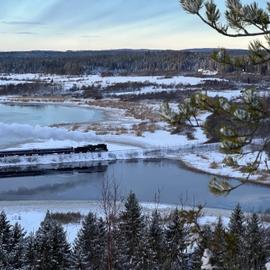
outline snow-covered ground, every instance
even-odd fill
[[[179,76],[168,77],[160,76],[115,76],[103,77],[99,75],[92,75],[72,76],[56,75],[34,74],[0,74],[0,85],[16,84],[23,83],[30,83],[34,81],[53,82],[62,85],[65,90],[69,90],[75,86],[78,90],[84,86],[98,86],[105,87],[113,85],[120,83],[137,82],[138,83],[147,83],[163,85],[177,85],[181,84],[186,85],[196,85],[202,83],[206,80],[219,80],[218,78],[208,77],[201,78],[197,77]]]
[[[104,214],[101,203],[97,201],[23,201],[18,202],[0,202],[0,207],[7,215],[8,220],[13,224],[17,222],[29,233],[34,232],[37,230],[47,211],[64,213],[71,212],[80,212],[83,216],[91,212],[95,213],[99,217],[103,217]],[[200,224],[212,224],[216,222],[218,216],[223,216],[223,220],[225,225],[228,223],[228,219],[232,211],[227,210],[207,209],[204,209],[204,216],[200,218]],[[170,205],[162,204],[158,205],[149,203],[141,203],[142,209],[144,214],[149,215],[157,207],[162,214],[168,214],[170,211],[175,209],[178,205]],[[82,225],[78,223],[76,224],[70,224],[64,225],[69,242],[72,243]]]
[[[174,87],[166,89],[159,87],[147,86],[149,87],[143,87],[142,89],[134,91],[120,92],[112,93],[111,95],[117,96],[130,95],[139,95],[155,93],[167,92],[167,93],[179,91],[182,91],[183,89],[176,88]],[[201,92],[205,92],[211,97],[216,97],[216,96],[220,97],[224,97],[229,99],[236,98],[239,96],[240,96],[241,92],[240,90],[232,90],[218,91],[210,90],[208,91],[203,91]]]
[[[230,100],[238,97],[241,95],[241,91],[243,90],[228,90],[220,91],[222,90],[216,91],[211,90],[206,92],[204,91],[202,92],[205,92],[208,96],[213,97],[222,97],[226,98]]]
[[[164,158],[179,151],[188,151],[199,144],[204,147],[201,143],[207,139],[200,129],[195,130],[195,140],[188,140],[185,135],[172,134],[169,132],[164,130],[160,130],[153,133],[146,132],[141,136],[136,136],[132,134],[112,135],[97,135],[93,132],[86,133],[78,131],[68,131],[64,129],[44,127],[39,127],[37,132],[36,127],[32,127],[34,131],[28,131],[24,134],[24,138],[29,140],[34,139],[39,141],[21,145],[15,149],[52,148],[50,147],[57,148],[61,147],[85,145],[91,143],[98,143],[102,142],[108,145],[109,152],[97,153],[73,154],[53,155],[24,157],[16,158],[12,157],[8,158],[0,158],[0,167],[7,167],[12,166],[41,164],[39,165],[78,162],[82,162],[104,160],[121,160],[139,158]],[[50,139],[48,138],[54,134],[54,139]],[[20,131],[24,126],[20,128],[16,126]]]
[[[58,127],[45,127],[17,124],[0,124],[0,132],[1,138],[7,138],[12,140],[13,146],[9,145],[9,149],[55,148],[85,145],[93,143],[106,143],[110,152],[104,153],[72,154],[68,155],[54,155],[30,157],[12,158],[4,158],[0,159],[0,167],[27,166],[36,164],[43,165],[51,164],[76,163],[103,160],[119,160],[153,158],[169,158],[182,160],[189,167],[212,174],[229,177],[245,179],[248,175],[240,171],[240,168],[235,169],[224,165],[222,162],[226,156],[219,152],[218,145],[207,146],[202,144],[208,140],[201,128],[196,128],[193,134],[195,139],[189,140],[185,134],[171,134],[165,123],[157,123],[157,129],[152,132],[143,132],[139,137],[131,131],[132,123],[140,123],[140,120],[124,116],[124,111],[112,108],[105,108],[113,117],[108,121],[116,125],[124,125],[126,131],[121,134],[115,134],[111,132],[104,134],[98,134],[92,130],[78,130],[74,131]],[[238,162],[240,166],[252,161],[252,156],[247,156]],[[260,180],[262,175],[257,174],[250,176],[249,180]],[[209,114],[205,113],[198,117],[203,122]],[[263,177],[263,183],[270,184],[270,179]],[[158,111],[156,105],[150,104],[146,104],[155,110]],[[230,92],[227,96],[231,98],[235,96]],[[177,108],[177,104],[171,104],[173,108]],[[213,162],[219,165],[213,167]],[[266,169],[263,164],[261,170]],[[217,92],[212,94],[225,94]],[[2,144],[2,149],[6,147]],[[85,106],[83,102],[81,105]]]
[[[152,132],[144,132],[138,137],[130,130],[133,124],[141,123],[142,120],[126,116],[125,111],[118,108],[105,107],[104,109],[110,117],[106,123],[127,128],[127,132],[118,135],[110,133],[98,135],[94,130],[85,130],[79,129],[75,131],[66,128],[54,127],[48,127],[14,124],[6,124],[0,123],[0,138],[9,138],[13,144],[9,144],[9,148],[23,149],[65,147],[85,145],[91,143],[107,143],[109,153],[98,153],[63,155],[52,155],[44,157],[30,157],[0,159],[0,167],[39,164],[77,163],[87,161],[104,160],[150,158],[168,158],[182,160],[190,167],[212,174],[237,178],[244,178],[248,176],[238,170],[224,165],[223,161],[226,156],[218,151],[218,145],[207,146],[203,144],[207,139],[201,128],[197,128],[193,133],[195,139],[189,140],[185,134],[172,134],[164,123],[157,123],[157,128]],[[9,75],[1,74],[0,79],[0,85],[24,83],[30,83],[37,80],[61,84],[66,91],[75,86],[79,88],[93,85],[105,87],[118,83],[137,82],[147,82],[155,84],[171,86],[165,91],[175,91],[173,85],[181,84],[186,85],[196,85],[212,78],[201,78],[178,76],[169,78],[156,76],[138,77],[102,77],[97,75],[85,76],[65,76],[34,74]],[[103,212],[99,202],[88,201],[41,201],[37,202],[25,201],[21,202],[0,202],[0,208],[5,211],[12,224],[18,222],[26,229],[28,233],[36,231],[48,210],[55,212],[80,212],[84,215],[91,211],[102,217]],[[206,210],[205,215],[200,220],[201,224],[211,224],[216,222],[218,216],[223,216],[224,224],[227,224],[230,211],[216,210]],[[227,91],[207,91],[208,95],[225,97],[231,99],[240,96],[240,90],[229,90]],[[64,226],[70,243],[74,241],[81,224],[69,224]],[[162,87],[146,87],[141,90],[123,94],[138,94],[164,91]],[[243,165],[255,157],[247,154],[241,161],[238,157],[238,165]],[[64,103],[79,106],[89,106],[80,100],[76,102],[64,99]],[[149,213],[153,210],[154,204],[143,203],[143,212]],[[177,207],[170,205],[160,205],[159,208],[165,213]],[[158,112],[158,104],[144,104]],[[12,101],[13,98],[3,97],[0,102]],[[204,121],[209,114],[201,114],[199,120]],[[256,180],[261,176],[253,175],[249,179]],[[178,104],[171,104],[175,109]],[[270,184],[270,179],[263,182]],[[39,103],[45,102],[41,97]],[[7,148],[3,144],[0,148]],[[15,97],[14,102],[18,102]],[[217,164],[216,168],[213,163]]]
[[[54,155],[43,157],[30,157],[3,159],[0,160],[0,166],[7,166],[56,163],[71,162],[80,162],[100,160],[108,160],[153,157],[165,157],[183,160],[188,166],[197,169],[210,173],[230,177],[245,178],[247,175],[237,170],[221,164],[225,156],[221,154],[216,147],[207,152],[207,158],[200,156],[201,147],[208,150],[203,144],[207,139],[201,128],[197,128],[193,133],[195,139],[188,139],[186,135],[182,134],[172,134],[166,125],[167,124],[155,122],[155,128],[152,132],[146,131],[141,131],[139,137],[131,127],[144,121],[125,115],[125,109],[106,107],[102,109],[111,117],[102,124],[109,126],[107,132],[103,132],[98,133],[87,126],[86,127],[80,126],[74,131],[72,125],[64,128],[56,127],[46,127],[16,124],[6,124],[0,123],[0,138],[6,138],[12,141],[12,144],[2,144],[2,148],[14,148],[18,149],[64,147],[84,145],[92,143],[106,143],[109,149],[109,153],[100,153],[69,155]],[[201,83],[205,80],[216,80],[216,78],[206,77],[208,78],[176,76],[172,77],[152,76],[121,76],[101,77],[100,75],[70,76],[49,75],[37,74],[2,74],[0,77],[0,82],[20,81],[30,82],[38,80],[62,84],[66,90],[75,86],[80,89],[83,85],[99,85],[104,87],[113,85],[117,83],[138,82],[145,82],[170,86],[166,91],[173,91],[173,85],[183,84],[195,85]],[[210,96],[221,96],[230,99],[238,97],[241,93],[241,90],[216,91],[210,90],[206,92]],[[64,100],[65,104],[84,106],[88,106],[85,100],[81,101]],[[148,93],[152,91],[161,91],[163,88],[154,88],[151,86],[142,89],[140,93]],[[19,102],[16,98],[2,97],[0,101],[5,102]],[[119,134],[110,130],[111,127],[116,127],[123,128],[125,131]],[[150,107],[158,114],[159,105],[155,104],[145,104],[144,105]],[[209,114],[202,114],[200,117],[202,123]],[[180,149],[185,150],[185,155],[176,155]],[[198,150],[199,154],[190,151],[195,145]],[[220,165],[216,168],[211,167],[212,162]],[[258,178],[258,175],[254,175],[250,179],[254,180]],[[172,108],[177,107],[177,104],[172,104]],[[40,102],[44,102],[41,97]]]
[[[189,153],[182,157],[181,159],[188,167],[195,168],[199,170],[210,174],[228,177],[232,178],[247,179],[251,180],[265,184],[270,184],[270,179],[269,175],[265,178],[259,171],[268,171],[265,161],[269,162],[269,158],[266,153],[263,152],[260,165],[256,174],[252,174],[246,173],[240,171],[242,167],[248,165],[246,164],[251,164],[255,161],[257,153],[256,152],[248,154],[242,155],[241,154],[237,155],[229,155],[236,160],[239,167],[235,168],[229,166],[224,163],[224,159],[229,156],[216,150],[214,151],[207,151],[203,153],[201,152],[195,151],[195,153]]]

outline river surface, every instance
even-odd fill
[[[46,126],[58,124],[64,124],[90,122],[96,122],[104,120],[104,114],[99,110],[81,107],[70,106],[54,105],[26,105],[14,105],[0,104],[0,123],[12,124],[16,123],[21,124],[35,125]]]
[[[110,179],[119,184],[123,197],[131,191],[136,193],[140,201],[153,202],[156,193],[160,193],[160,203],[189,205],[202,204],[208,207],[228,209],[233,209],[238,202],[245,210],[254,211],[270,209],[270,188],[251,184],[243,185],[226,196],[216,196],[209,191],[208,184],[211,176],[191,171],[183,167],[180,162],[167,160],[157,161],[139,161],[135,162],[119,161],[105,165],[100,172],[81,172],[77,171],[45,175],[5,178],[0,178],[0,200],[12,201],[29,200],[99,200],[101,196],[102,184],[105,179]],[[32,131],[36,125],[45,126],[64,123],[77,123],[102,121],[106,118],[102,111],[87,108],[57,105],[8,105],[0,104],[0,126],[2,122],[0,142],[1,148],[5,143],[10,147],[14,147],[21,141],[33,140],[36,130]],[[31,128],[23,128],[15,124],[27,124]],[[236,185],[240,182],[235,180],[231,183]]]
[[[76,172],[51,175],[34,176],[7,178],[0,179],[0,200],[88,200],[99,200],[101,197],[102,184],[105,179],[110,179],[119,184],[122,196],[126,196],[130,190],[135,192],[141,202],[154,202],[155,193],[160,193],[160,203],[192,205],[200,203],[208,207],[213,208],[232,209],[239,202],[246,211],[260,211],[270,208],[270,189],[266,187],[250,184],[243,185],[226,196],[217,196],[211,193],[208,188],[208,183],[211,176],[204,174],[191,171],[184,168],[180,162],[168,160],[163,160],[159,161],[131,161],[133,162],[120,161],[106,165],[102,172],[88,173],[80,173]],[[232,184],[238,184],[239,182],[235,180]]]

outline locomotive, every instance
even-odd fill
[[[20,150],[16,150],[0,151],[0,158],[14,156],[29,156],[38,155],[43,156],[41,155],[60,154],[83,153],[94,152],[107,152],[108,150],[107,145],[105,144],[97,144],[95,145],[89,145],[76,147],[62,148],[40,149]]]

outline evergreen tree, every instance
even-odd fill
[[[29,270],[34,269],[35,265],[36,254],[35,247],[35,237],[33,233],[31,233],[27,238],[26,236],[25,242],[25,246],[24,261],[24,265],[26,270]]]
[[[14,269],[20,269],[23,267],[24,261],[25,241],[25,233],[21,227],[17,222],[12,228],[11,232],[10,245],[11,250],[9,255],[10,259],[10,264],[13,268]]]
[[[41,270],[62,270],[69,269],[70,265],[70,247],[66,239],[66,235],[63,229],[63,227],[53,220],[49,212],[47,212],[46,216],[40,227],[36,233],[35,244],[36,256],[34,269]]]
[[[212,240],[211,250],[213,255],[212,258],[212,264],[218,269],[224,269],[225,265],[224,258],[225,253],[226,255],[226,232],[224,227],[223,224],[222,218],[219,218],[214,230]]]
[[[181,270],[188,269],[188,259],[187,248],[189,244],[189,232],[184,221],[180,217],[178,209],[177,209],[172,213],[172,217],[166,231],[167,249],[168,254],[166,262],[166,269],[176,270],[177,269]]]
[[[103,219],[97,220],[95,214],[89,213],[83,222],[81,230],[79,231],[77,239],[75,241],[74,251],[73,256],[73,260],[75,269],[87,270],[96,269],[105,269],[105,253],[104,255],[105,247],[105,236],[106,238],[105,229],[105,225]]]
[[[244,245],[245,230],[244,221],[245,223],[245,218],[241,208],[239,204],[235,207],[235,208],[230,218],[229,226],[229,230],[226,237],[226,255],[225,262],[231,270],[238,269],[236,270],[241,269],[241,265],[245,260],[245,255],[246,257]]]
[[[211,226],[207,225],[201,226],[200,227],[198,223],[199,229],[198,227],[195,231],[191,231],[196,235],[198,235],[196,240],[194,244],[193,245],[193,253],[192,253],[190,262],[192,270],[197,270],[201,268],[202,262],[201,260],[205,251],[211,247],[213,235]]]
[[[254,158],[242,168],[247,174],[246,180],[249,180],[251,174],[259,170],[261,164],[265,163],[264,153],[269,148],[270,134],[268,129],[270,125],[265,125],[270,122],[269,103],[268,98],[257,93],[255,89],[246,89],[239,98],[231,100],[223,97],[209,97],[207,94],[197,93],[184,100],[179,106],[179,112],[174,112],[167,103],[162,108],[162,117],[178,130],[201,126],[206,131],[211,118],[217,120],[214,125],[216,134],[209,132],[208,134],[211,138],[221,142],[221,150],[229,154],[241,154],[247,150],[254,151]],[[237,38],[240,37],[261,37],[261,39],[257,39],[250,43],[249,48],[249,55],[245,57],[228,56],[224,48],[213,53],[213,59],[225,66],[232,66],[238,68],[246,68],[247,65],[257,65],[261,64],[269,66],[270,56],[270,44],[269,40],[270,30],[270,1],[259,1],[265,4],[261,8],[256,1],[249,1],[252,3],[242,3],[248,1],[234,0],[225,0],[225,4],[224,17],[215,0],[179,0],[182,7],[187,13],[197,16],[204,23],[224,36]],[[213,190],[225,193],[229,192],[238,187],[231,187],[227,181],[213,181],[211,184]],[[205,124],[198,121],[197,115],[200,110],[205,111],[211,114]],[[261,141],[257,145],[256,149],[249,146],[256,140]],[[267,164],[264,168],[270,173]]]
[[[266,262],[267,257],[266,250],[266,235],[261,223],[257,214],[253,214],[248,220],[247,225],[245,241],[245,247],[247,263],[247,268],[250,269],[259,269],[257,270],[264,269]]]
[[[122,236],[122,242],[121,246],[122,252],[122,256],[121,260],[123,269],[150,269],[150,265],[149,250],[147,245],[146,236],[146,230],[143,217],[141,212],[141,208],[135,194],[131,192],[129,195],[125,204],[125,209],[122,213],[120,220],[120,229]]]
[[[152,261],[155,265],[155,269],[162,269],[162,265],[164,264],[165,256],[165,244],[164,233],[163,229],[161,225],[161,218],[159,213],[156,209],[152,214],[151,223],[150,223],[148,239],[151,252]]]
[[[84,255],[81,248],[77,247],[75,247],[73,251],[72,258],[72,269],[75,270],[81,270],[86,269],[85,262],[84,258],[86,257]]]
[[[7,219],[6,214],[3,212],[1,212],[0,217],[0,269],[4,269],[10,266],[10,259],[11,245],[12,229],[10,224],[8,220]]]

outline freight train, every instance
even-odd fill
[[[41,155],[39,156],[54,154],[66,154],[79,153],[100,152],[107,152],[108,150],[107,145],[105,144],[99,144],[95,145],[89,145],[77,147],[61,148],[41,149],[20,150],[16,150],[0,151],[0,158],[6,157],[19,156],[26,156]]]

